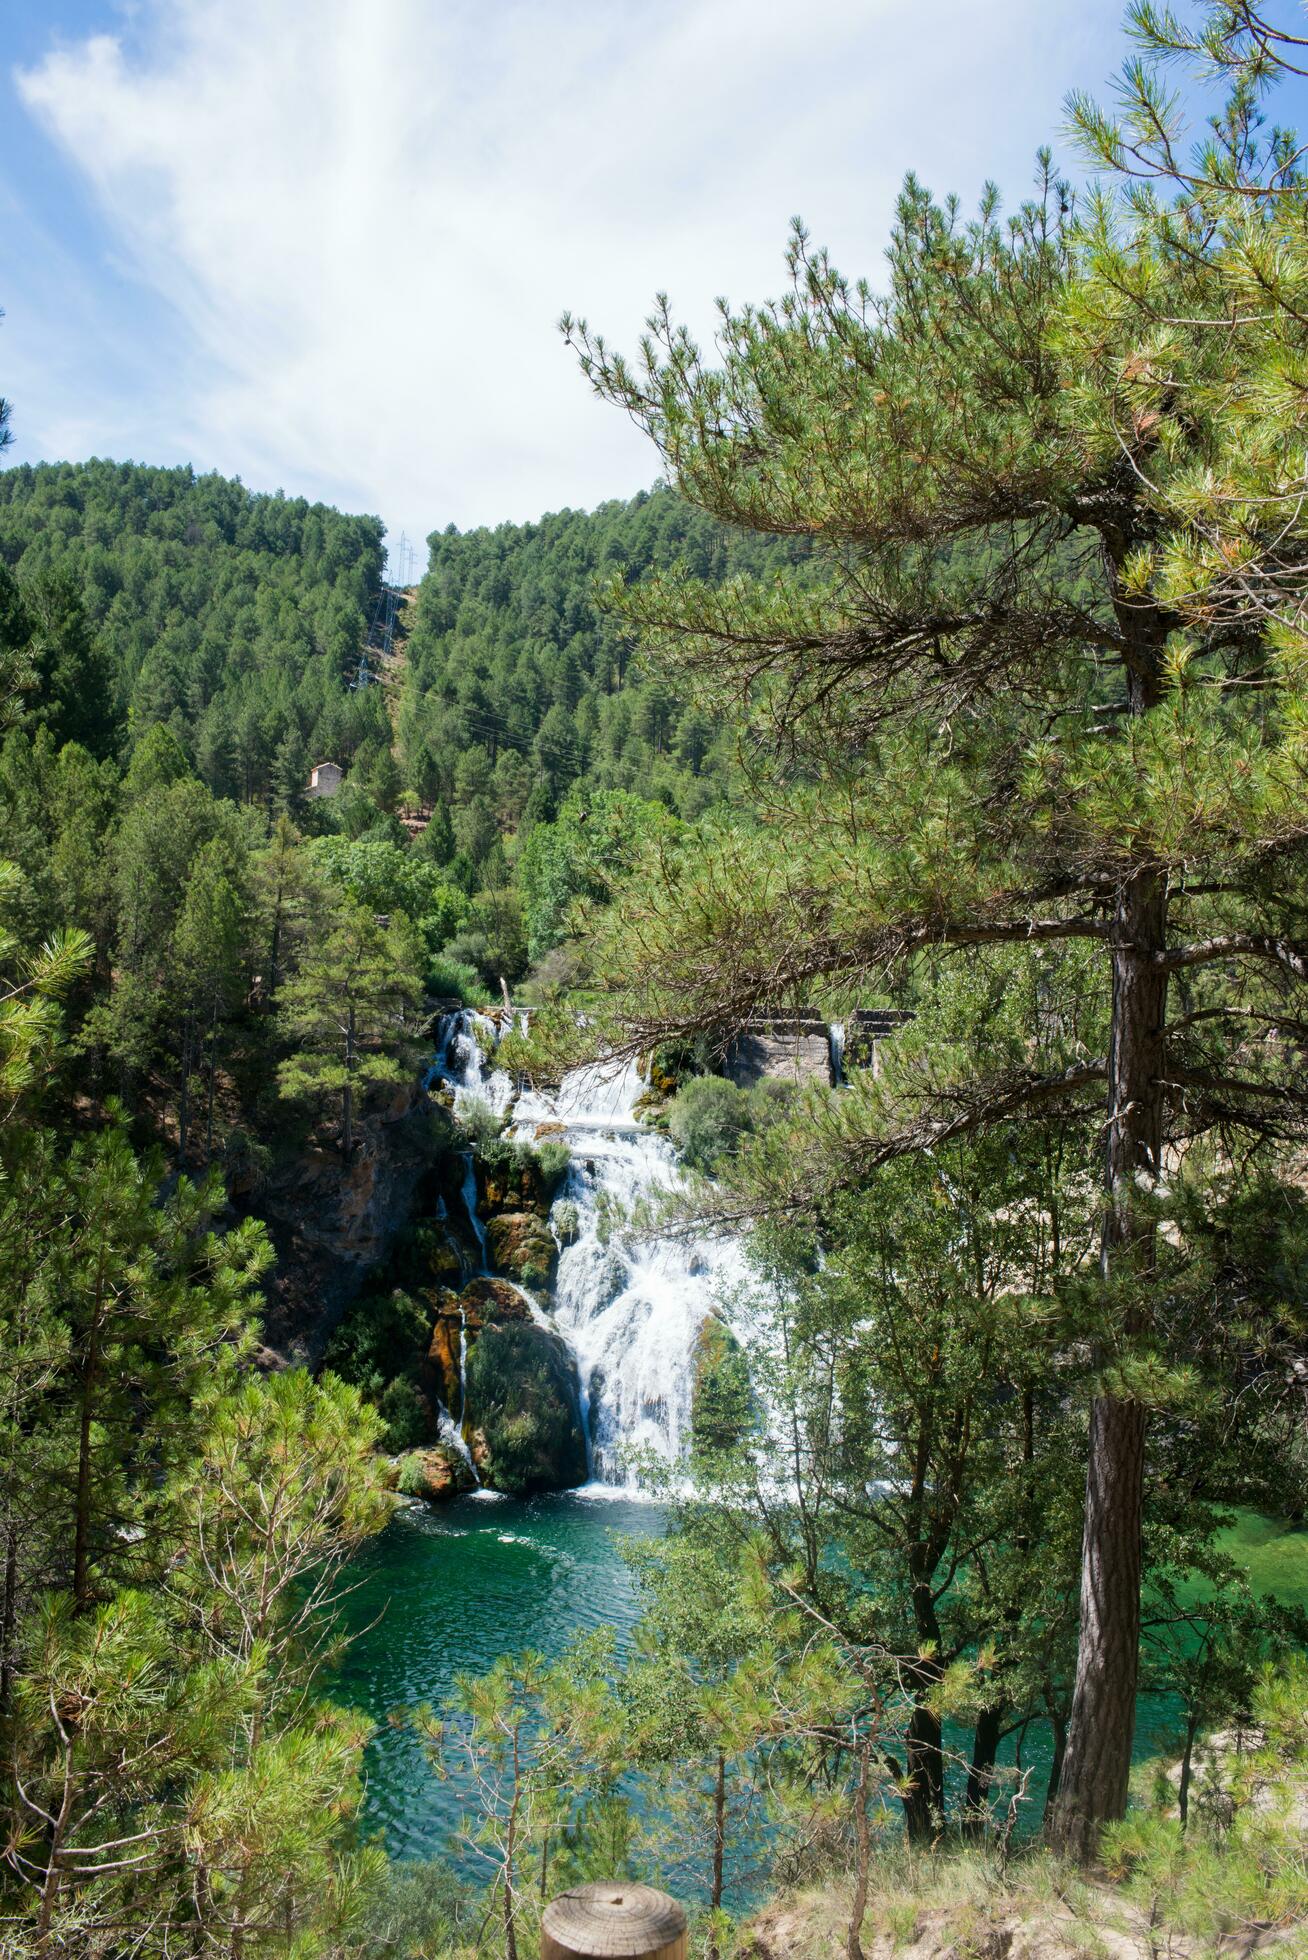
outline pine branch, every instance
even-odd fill
[[[1237,957],[1251,957],[1279,966],[1298,980],[1308,980],[1308,947],[1286,939],[1260,934],[1232,933],[1171,949],[1157,956],[1156,963],[1170,972],[1210,964]]]

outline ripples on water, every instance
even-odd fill
[[[419,1859],[444,1857],[467,1801],[468,1784],[455,1775],[441,1782],[430,1769],[414,1736],[385,1726],[389,1711],[424,1701],[439,1709],[459,1673],[484,1673],[500,1655],[531,1648],[555,1657],[574,1632],[612,1625],[624,1646],[638,1614],[635,1590],[617,1541],[662,1534],[664,1519],[659,1507],[617,1496],[610,1487],[517,1502],[482,1492],[435,1511],[418,1505],[402,1510],[356,1560],[343,1621],[358,1634],[332,1690],[336,1699],[361,1708],[381,1726],[368,1751],[364,1829],[382,1831],[392,1857]],[[1246,1567],[1255,1588],[1308,1607],[1308,1537],[1293,1527],[1244,1515],[1221,1541]],[[1182,1714],[1174,1696],[1142,1695],[1135,1741],[1135,1759],[1177,1753]],[[1025,1760],[1035,1768],[1025,1830],[1038,1823],[1049,1752],[1047,1732],[1037,1729],[1029,1737]],[[954,1746],[966,1750],[971,1737],[958,1734]],[[1011,1762],[1012,1742],[1000,1755]]]
[[[467,1787],[460,1778],[437,1779],[413,1735],[385,1726],[389,1711],[424,1701],[439,1709],[459,1673],[484,1673],[500,1655],[530,1649],[557,1656],[573,1633],[610,1625],[624,1644],[638,1613],[632,1580],[618,1549],[618,1538],[658,1535],[663,1516],[653,1504],[574,1493],[519,1502],[487,1495],[460,1499],[437,1512],[420,1505],[402,1510],[356,1561],[342,1619],[355,1638],[333,1688],[334,1699],[362,1709],[381,1726],[368,1751],[364,1829],[381,1831],[393,1857],[425,1859],[443,1856],[466,1803]]]

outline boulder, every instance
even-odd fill
[[[444,1502],[475,1487],[475,1479],[465,1459],[453,1448],[443,1445],[411,1453],[405,1460],[401,1477],[402,1486],[407,1494],[419,1496],[429,1502]]]
[[[548,1172],[532,1150],[500,1145],[478,1154],[476,1165],[479,1215],[487,1221],[497,1213],[535,1212],[543,1218],[546,1214],[561,1177],[561,1165]],[[544,1142],[558,1142],[562,1126],[543,1125],[538,1133]]]
[[[427,1266],[431,1279],[441,1284],[457,1286],[462,1277],[463,1263],[459,1247],[447,1230],[432,1235],[429,1246],[423,1246],[427,1256]]]
[[[507,1212],[491,1217],[486,1228],[488,1245],[492,1261],[498,1269],[509,1274],[522,1285],[538,1289],[548,1287],[553,1279],[558,1257],[558,1246],[546,1223],[534,1212]]]
[[[438,1314],[433,1328],[427,1359],[431,1374],[430,1392],[447,1408],[457,1408],[460,1394],[460,1347],[463,1328],[457,1309],[452,1312],[444,1308]]]
[[[494,1487],[514,1495],[569,1488],[584,1482],[588,1473],[584,1434],[581,1426],[577,1371],[571,1352],[558,1334],[533,1322],[488,1323],[479,1335],[468,1361],[469,1406],[475,1410],[486,1451],[484,1479]]]
[[[471,1281],[457,1298],[456,1307],[460,1306],[467,1312],[469,1330],[479,1329],[484,1322],[531,1322],[533,1317],[529,1303],[515,1286],[504,1280],[489,1276],[483,1276]]]

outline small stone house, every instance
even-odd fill
[[[330,760],[315,765],[311,771],[309,784],[306,793],[310,797],[333,796],[339,791],[344,773],[340,765]]]

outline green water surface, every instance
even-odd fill
[[[664,1524],[655,1505],[608,1497],[565,1494],[518,1502],[491,1496],[462,1498],[436,1512],[420,1504],[403,1510],[361,1554],[352,1569],[343,1620],[356,1637],[333,1686],[333,1698],[363,1710],[381,1725],[368,1750],[364,1828],[382,1831],[391,1857],[427,1860],[445,1855],[468,1795],[457,1776],[442,1782],[432,1773],[413,1734],[385,1725],[388,1712],[424,1701],[440,1707],[459,1672],[485,1672],[501,1654],[531,1649],[557,1656],[572,1633],[611,1624],[622,1640],[634,1624],[637,1607],[631,1577],[617,1547],[620,1537],[659,1535]]]
[[[520,1502],[486,1496],[461,1499],[437,1512],[419,1504],[402,1510],[356,1562],[344,1618],[356,1637],[334,1687],[335,1698],[366,1711],[380,1726],[368,1752],[364,1828],[380,1831],[393,1858],[430,1859],[446,1856],[468,1793],[456,1776],[442,1782],[431,1772],[413,1735],[385,1724],[388,1712],[420,1702],[441,1706],[458,1672],[484,1672],[502,1653],[533,1649],[556,1656],[574,1632],[607,1624],[617,1628],[620,1645],[634,1624],[638,1604],[618,1539],[660,1534],[664,1518],[656,1506],[621,1499],[566,1494]],[[1219,1541],[1247,1568],[1254,1589],[1308,1608],[1308,1529],[1244,1513]],[[1180,1706],[1171,1696],[1141,1697],[1135,1743],[1136,1761],[1177,1753],[1182,1727]],[[1034,1766],[1032,1793],[1042,1797],[1049,1764],[1049,1730],[1039,1725],[1029,1732],[1022,1760]],[[1038,1801],[1024,1819],[1028,1829],[1038,1825]]]

